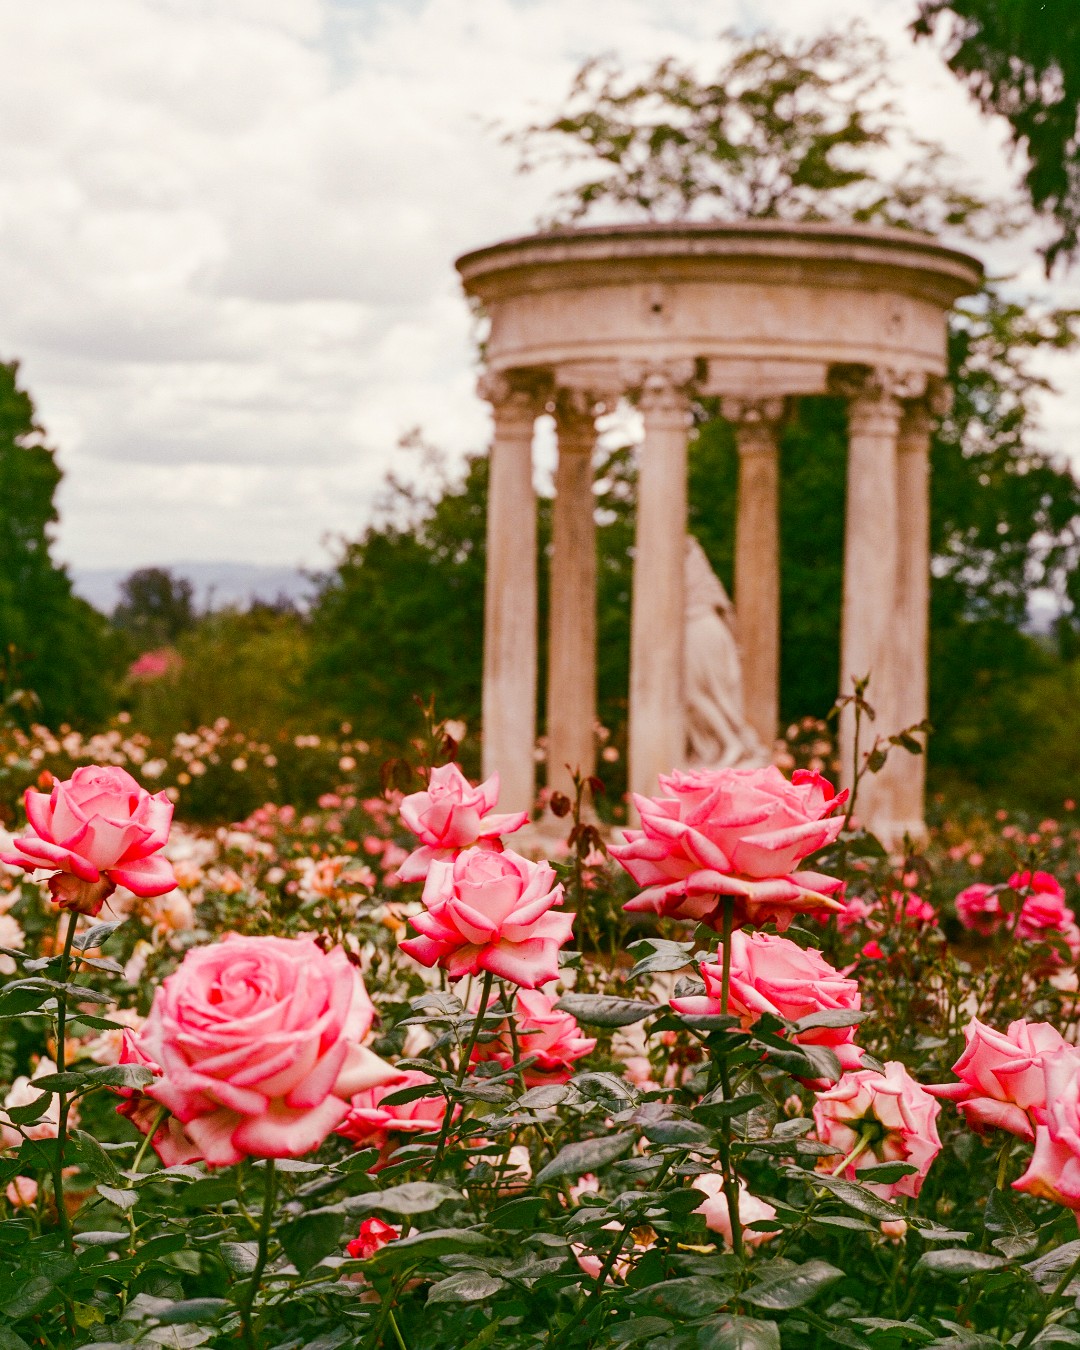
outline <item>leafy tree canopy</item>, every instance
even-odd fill
[[[956,166],[937,144],[915,137],[904,125],[894,104],[882,46],[858,28],[788,41],[772,34],[726,34],[730,54],[711,79],[701,80],[690,67],[666,57],[641,76],[626,72],[612,56],[590,59],[576,74],[565,107],[553,119],[511,134],[507,139],[520,147],[524,171],[545,159],[600,169],[561,194],[556,220],[576,223],[603,206],[649,219],[685,218],[699,215],[729,219],[849,220],[936,230],[958,225],[997,232],[1012,222],[1013,213],[985,202],[964,184]]]
[[[179,636],[193,627],[196,619],[192,583],[185,578],[175,576],[170,570],[156,567],[146,567],[133,572],[120,584],[121,597],[113,612],[112,619],[116,628],[127,635],[142,651],[176,642]]]
[[[942,34],[947,65],[963,81],[985,111],[1003,116],[1010,125],[1015,143],[1026,152],[1029,164],[1023,180],[1033,205],[1056,221],[1057,234],[1044,252],[1048,271],[1058,259],[1073,259],[1080,247],[1080,7],[1072,0],[923,0],[914,29],[917,35]]]

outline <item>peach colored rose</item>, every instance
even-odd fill
[[[435,1079],[419,1070],[397,1072],[392,1080],[369,1087],[353,1095],[348,1115],[335,1131],[359,1146],[377,1146],[385,1154],[377,1166],[383,1166],[392,1150],[390,1136],[436,1132],[440,1129],[446,1112],[446,1098],[438,1091],[403,1104],[387,1104],[385,1098],[403,1090],[435,1083]]]
[[[676,771],[659,779],[664,796],[656,799],[634,796],[643,828],[624,831],[625,843],[611,847],[612,854],[645,890],[625,907],[631,911],[645,911],[719,926],[723,896],[734,896],[736,923],[758,927],[773,920],[782,930],[796,913],[842,908],[833,895],[842,885],[837,879],[798,868],[804,858],[836,840],[843,822],[835,813],[847,795],[836,796],[830,783],[815,772],[796,770],[790,782],[773,765],[765,768]]]
[[[54,783],[50,794],[26,790],[27,831],[13,840],[15,852],[3,855],[3,862],[29,870],[53,870],[49,888],[59,907],[95,916],[117,884],[145,898],[169,892],[176,884],[171,865],[160,852],[168,837],[173,807],[164,792],[152,796],[121,768],[94,766],[78,768],[69,780]]]
[[[865,1129],[869,1144],[843,1171],[848,1180],[857,1179],[859,1169],[881,1162],[906,1162],[918,1170],[892,1183],[868,1183],[870,1189],[886,1200],[900,1194],[916,1198],[941,1144],[935,1123],[941,1106],[909,1073],[899,1061],[888,1061],[884,1073],[872,1069],[845,1074],[836,1086],[819,1094],[812,1110],[818,1138],[847,1156],[857,1147]],[[822,1160],[823,1169],[831,1171],[837,1160],[830,1158]]]
[[[521,989],[518,993],[513,1015],[519,1053],[522,1059],[531,1056],[534,1062],[524,1069],[525,1080],[530,1086],[548,1082],[565,1082],[572,1075],[574,1062],[589,1054],[595,1047],[596,1039],[583,1036],[576,1020],[571,1014],[556,1009],[551,999],[541,991]],[[504,1024],[497,1037],[474,1046],[472,1058],[474,1062],[493,1060],[508,1068],[514,1063],[513,1042],[508,1025]]]
[[[730,1248],[732,1244],[732,1230],[727,1199],[723,1189],[723,1177],[717,1173],[699,1175],[693,1178],[692,1186],[706,1197],[702,1204],[692,1212],[703,1215],[708,1229],[721,1235],[725,1245]],[[767,1202],[752,1195],[740,1177],[739,1182],[739,1215],[744,1244],[750,1247],[755,1247],[779,1235],[780,1230],[772,1231],[747,1230],[746,1225],[757,1222],[766,1222],[775,1218],[777,1210]]]
[[[1057,1202],[1080,1213],[1080,1052],[1070,1044],[1043,1057],[1041,1065],[1044,1080],[1045,1120],[1036,1124],[1034,1151],[1025,1173],[1013,1183],[1014,1189]]]
[[[452,860],[457,852],[482,842],[498,850],[500,835],[513,833],[528,822],[528,812],[492,814],[498,801],[499,777],[497,772],[475,788],[454,762],[431,770],[426,789],[405,797],[400,806],[401,819],[420,840],[422,844],[399,865],[398,874],[401,881],[420,881],[426,879],[431,863],[436,860]]]
[[[728,1011],[749,1028],[764,1012],[792,1021],[817,1013],[834,1011],[855,1012],[862,1006],[857,982],[842,975],[816,949],[804,949],[785,937],[739,930],[732,933]],[[700,967],[706,986],[705,994],[671,999],[671,1005],[676,1011],[690,1015],[722,1014],[723,947],[719,948],[713,963],[703,962]],[[824,1045],[833,1049],[845,1070],[858,1068],[863,1053],[854,1043],[855,1027],[838,1028],[818,1027],[801,1032],[792,1037],[797,1043]]]
[[[433,861],[422,896],[425,910],[410,919],[420,936],[400,942],[400,947],[425,966],[441,965],[452,980],[486,971],[527,988],[536,988],[558,976],[558,950],[572,935],[573,915],[552,912],[563,901],[563,886],[556,884],[554,871],[546,862],[534,863],[510,851],[498,852],[472,847],[458,854],[452,862]]]
[[[360,974],[340,947],[325,954],[311,938],[246,937],[228,933],[221,942],[191,951],[157,991],[138,1049],[163,1071],[146,1092],[176,1115],[209,1165],[219,1166],[239,1162],[243,1156],[292,1157],[314,1150],[347,1115],[353,1093],[393,1077],[395,1071],[362,1045],[375,1015]]]
[[[1043,1060],[1067,1045],[1059,1032],[1047,1023],[1030,1023],[1025,1020],[1013,1021],[1004,1034],[972,1018],[965,1029],[965,1050],[952,1069],[960,1081],[953,1084],[929,1085],[927,1090],[937,1097],[953,1100],[969,1126],[981,1133],[988,1129],[999,1128],[1025,1139],[1034,1140],[1035,1121],[1044,1116],[1046,1105]]]

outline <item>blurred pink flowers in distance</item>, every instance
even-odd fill
[[[546,1082],[564,1082],[572,1076],[574,1062],[590,1053],[596,1047],[596,1039],[584,1036],[575,1018],[569,1013],[556,1009],[551,999],[540,990],[520,989],[517,995],[516,1006],[512,1013],[519,1055],[523,1059],[533,1056],[533,1063],[525,1067],[524,1076],[527,1085],[534,1086]],[[504,1024],[498,1036],[488,1041],[478,1041],[472,1054],[473,1062],[496,1061],[507,1069],[514,1063],[513,1042],[508,1025]]]
[[[905,1162],[918,1170],[891,1183],[866,1183],[880,1197],[887,1200],[897,1195],[917,1197],[931,1165],[942,1147],[936,1125],[941,1105],[908,1072],[900,1061],[887,1061],[884,1073],[870,1069],[844,1075],[837,1085],[819,1094],[812,1111],[818,1138],[848,1156],[864,1141],[865,1147],[842,1172],[847,1179],[855,1180],[860,1169],[882,1162]],[[839,1160],[827,1157],[821,1164],[824,1171],[832,1171]]]
[[[528,822],[528,812],[493,814],[498,799],[499,777],[497,772],[474,788],[455,762],[432,769],[425,789],[404,797],[400,805],[401,819],[422,843],[399,865],[398,874],[401,881],[423,881],[433,861],[452,860],[457,852],[480,843],[494,849],[502,848],[498,836],[515,832]]]
[[[744,1027],[749,1027],[765,1012],[791,1021],[822,1012],[857,1012],[862,1004],[857,982],[841,974],[815,949],[804,949],[782,936],[738,930],[732,933],[728,1012],[741,1018]],[[687,1015],[721,1014],[723,949],[722,945],[712,962],[701,962],[700,969],[706,985],[705,994],[670,999],[672,1008]],[[798,1033],[792,1038],[796,1043],[826,1045],[834,1050],[843,1069],[856,1069],[861,1063],[862,1052],[853,1042],[856,1028],[852,1027],[816,1027]]]
[[[546,862],[534,863],[510,851],[498,852],[476,847],[460,852],[452,862],[436,860],[431,865],[422,897],[425,909],[410,920],[420,936],[403,940],[399,947],[427,967],[441,966],[452,980],[484,971],[533,990],[558,976],[558,951],[572,936],[573,914],[552,912],[563,903],[563,886],[556,883],[554,870]]]
[[[1000,893],[1003,888],[976,883],[962,890],[955,898],[956,915],[964,927],[985,936],[1009,927],[1018,939],[1030,942],[1041,942],[1059,938],[1065,943],[1074,959],[1080,954],[1080,930],[1074,912],[1065,902],[1065,891],[1056,877],[1044,871],[1024,871],[1011,874],[1007,887],[1022,897],[1018,917],[1007,914],[1001,904]]]
[[[965,1029],[966,1047],[952,1069],[960,1081],[953,1084],[929,1085],[927,1090],[937,1097],[952,1100],[970,1127],[980,1132],[997,1127],[1029,1141],[1035,1139],[1035,1121],[1043,1117],[1047,1104],[1043,1061],[1067,1045],[1060,1033],[1048,1023],[1031,1023],[1023,1019],[1012,1022],[1004,1034],[972,1017]]]
[[[143,1056],[162,1071],[145,1091],[179,1119],[206,1162],[217,1167],[239,1162],[243,1157],[295,1157],[313,1150],[346,1118],[353,1093],[396,1076],[394,1070],[362,1045],[375,1015],[361,976],[340,947],[324,953],[312,938],[246,937],[229,932],[220,942],[192,950],[158,989],[137,1046]]]
[[[165,647],[144,652],[128,667],[127,675],[130,680],[149,682],[179,671],[184,664],[180,655],[174,648]]]
[[[831,784],[815,771],[797,769],[789,782],[776,767],[676,771],[659,779],[664,796],[657,798],[633,797],[641,818],[641,828],[624,830],[625,841],[610,851],[644,891],[625,906],[630,911],[644,911],[719,926],[723,896],[735,897],[735,924],[757,926],[773,921],[783,930],[796,913],[842,908],[833,895],[841,886],[840,880],[798,868],[804,858],[836,840],[843,823],[835,813],[848,794],[836,795]]]
[[[141,897],[155,897],[175,888],[176,882],[171,865],[160,852],[168,839],[174,806],[164,793],[151,795],[121,767],[86,766],[75,770],[70,780],[54,782],[50,794],[27,789],[24,799],[28,823],[26,831],[12,840],[16,852],[0,855],[0,861],[32,871],[57,869],[49,880],[50,892],[61,908],[95,916],[118,884]]]

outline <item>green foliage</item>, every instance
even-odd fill
[[[1010,125],[1015,143],[1027,154],[1028,163],[1023,180],[1034,207],[1053,218],[1059,233],[1045,251],[1048,271],[1057,259],[1073,259],[1080,243],[1080,10],[1073,0],[923,0],[913,31],[922,36],[941,29],[947,64],[973,94],[984,111],[1004,117]]]
[[[551,121],[533,125],[506,138],[521,148],[523,171],[545,157],[602,171],[561,193],[562,221],[578,221],[597,206],[612,206],[651,219],[681,219],[707,208],[724,219],[854,220],[935,230],[945,226],[1005,228],[1007,214],[968,191],[940,146],[914,137],[897,117],[882,46],[858,27],[806,39],[726,33],[730,54],[711,80],[701,81],[690,67],[666,57],[640,77],[625,72],[613,56],[588,60],[575,76],[565,108]],[[882,150],[888,150],[901,167],[889,178],[881,177]]]
[[[40,714],[54,724],[65,721],[87,724],[102,720],[108,713],[111,695],[109,677],[116,656],[103,618],[73,593],[67,572],[51,558],[51,527],[58,518],[53,499],[62,474],[36,420],[32,400],[18,382],[18,362],[0,363],[0,648],[5,687],[0,693],[0,701],[18,688],[34,691]]]
[[[193,627],[196,617],[192,598],[194,589],[187,579],[174,576],[168,569],[151,567],[135,570],[121,584],[121,597],[113,612],[112,619],[114,626],[128,637],[137,650],[142,651],[175,643],[178,638]]]

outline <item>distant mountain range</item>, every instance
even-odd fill
[[[315,588],[309,577],[297,568],[230,562],[192,562],[161,565],[175,576],[186,578],[193,586],[197,608],[203,610],[230,607],[246,608],[254,601],[272,602],[283,596],[304,607],[310,600]],[[120,585],[136,568],[79,568],[74,566],[69,569],[75,591],[103,613],[110,614],[119,600]]]

